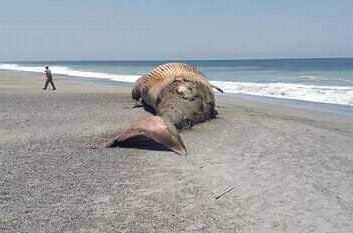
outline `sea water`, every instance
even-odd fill
[[[268,97],[281,99],[305,101],[349,106],[353,106],[353,58],[332,58],[328,59],[280,59],[246,60],[206,60],[176,61],[190,64],[200,69],[211,82],[224,90],[226,94],[242,94],[252,96]],[[136,81],[142,75],[152,70],[156,66],[168,62],[176,62],[174,61],[53,61],[49,62],[43,61],[37,62],[12,62],[0,63],[0,69],[5,70],[10,70],[34,72],[44,72],[44,65],[49,65],[53,74],[67,75],[73,78],[78,77],[93,78],[99,80],[109,80],[121,82],[132,83]]]

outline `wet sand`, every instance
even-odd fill
[[[353,232],[353,119],[333,114],[274,105],[231,97],[217,96],[219,118],[196,126],[181,133],[188,150],[188,156],[181,156],[169,151],[158,151],[127,148],[100,148],[101,144],[109,140],[134,121],[150,114],[139,108],[131,108],[134,103],[130,97],[130,88],[126,86],[93,85],[76,82],[67,82],[70,77],[54,77],[57,91],[41,90],[42,76],[1,71],[0,79],[0,232]]]

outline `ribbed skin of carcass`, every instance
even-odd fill
[[[212,88],[209,82],[201,72],[194,67],[187,64],[179,63],[168,63],[159,66],[154,69],[149,73],[143,76],[144,78],[141,92],[144,102],[149,105],[155,108],[156,106],[157,99],[161,91],[164,88],[176,80],[185,80],[199,82],[203,84],[209,88],[212,93]]]

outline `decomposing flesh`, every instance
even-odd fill
[[[179,63],[168,63],[157,67],[153,70],[136,81],[135,86],[132,91],[132,98],[138,101],[141,101],[144,107],[154,114],[139,121],[134,124],[129,128],[123,131],[113,140],[107,146],[134,146],[144,141],[151,140],[168,148],[179,154],[186,154],[186,148],[177,130],[191,128],[194,124],[206,121],[216,117],[217,113],[215,109],[215,97],[213,91],[213,87],[222,92],[222,90],[210,84],[203,74],[198,70],[190,65]]]

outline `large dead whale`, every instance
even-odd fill
[[[158,66],[149,73],[137,80],[132,91],[132,98],[142,103],[146,110],[154,114],[137,122],[127,129],[118,134],[119,135],[107,144],[108,147],[117,146],[135,146],[147,141],[151,140],[166,147],[179,154],[186,154],[186,148],[183,141],[178,133],[178,130],[192,127],[194,124],[206,121],[214,118],[217,114],[215,107],[215,97],[212,89],[215,88],[219,91],[224,92],[220,89],[210,84],[202,72],[194,67],[183,63],[169,63]]]

